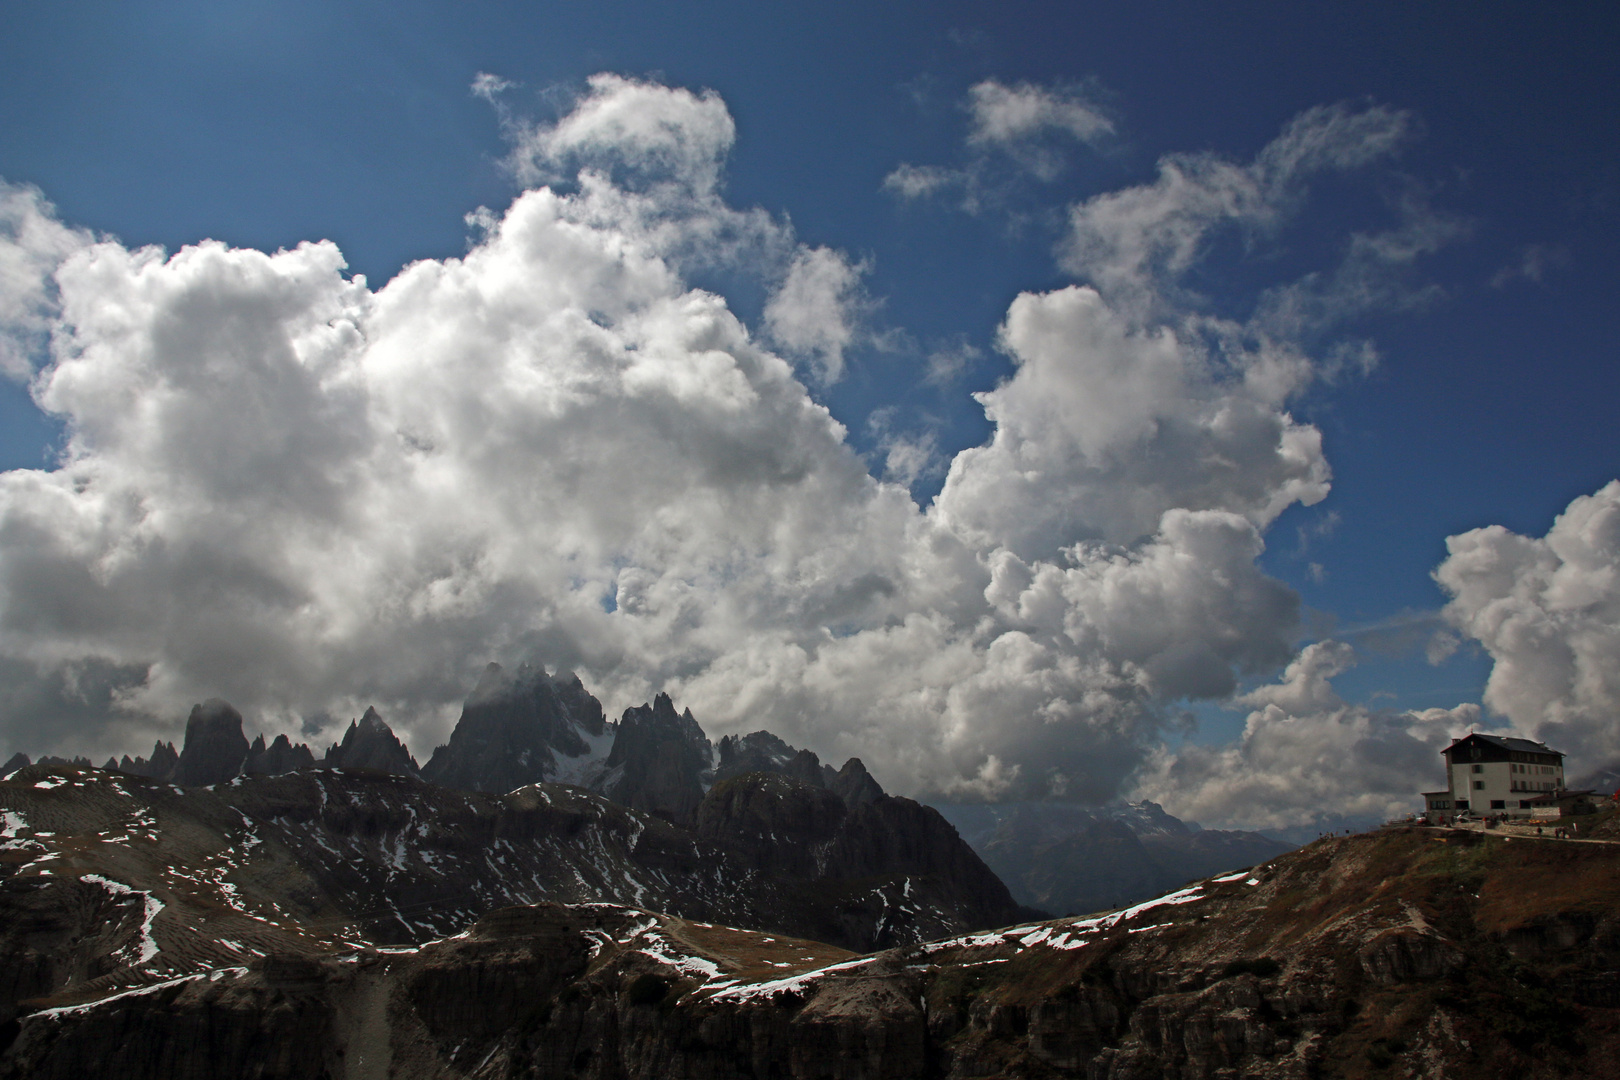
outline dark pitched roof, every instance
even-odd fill
[[[1533,804],[1544,805],[1551,805],[1566,801],[1579,799],[1600,800],[1605,797],[1590,790],[1560,790],[1552,792],[1546,792],[1525,801]]]
[[[1455,741],[1445,749],[1449,750],[1470,740],[1476,739],[1505,750],[1521,752],[1557,754],[1563,757],[1562,752],[1554,750],[1542,743],[1524,739],[1496,736],[1479,733],[1473,733]]]

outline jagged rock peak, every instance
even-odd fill
[[[840,771],[822,764],[813,752],[795,748],[770,732],[762,730],[739,736],[724,736],[717,747],[719,761],[715,770],[716,782],[753,772],[775,773],[794,777],[812,786],[826,788],[837,794],[850,806],[870,801],[884,794],[882,789],[866,770],[859,758],[851,758]]]
[[[580,782],[598,760],[609,729],[600,702],[589,693],[574,673],[562,670],[550,677],[542,667],[524,663],[511,673],[494,663],[488,664],[468,699],[448,744],[437,748],[421,772],[422,778],[444,786],[501,793],[542,781]]]
[[[0,776],[6,776],[22,768],[28,767],[32,762],[27,754],[18,751],[0,768]]]
[[[718,761],[715,770],[716,783],[751,772],[766,772],[790,774],[790,767],[800,752],[772,733],[761,730],[739,736],[731,735],[723,737],[717,747]],[[799,777],[816,786],[824,786],[819,775],[819,759],[817,775]]]
[[[190,786],[210,785],[227,781],[240,774],[250,748],[242,729],[242,715],[223,699],[215,698],[194,706],[188,718],[184,743],[173,777],[175,783]]]
[[[352,721],[341,743],[328,749],[322,764],[330,768],[366,768],[418,778],[422,774],[415,759],[373,707],[369,707],[359,721]]]
[[[830,778],[827,786],[842,798],[847,805],[854,806],[871,802],[884,796],[885,792],[867,770],[860,758],[849,758],[843,767]]]
[[[315,762],[313,753],[308,746],[302,743],[293,745],[285,734],[280,734],[266,747],[262,733],[255,741],[244,764],[244,772],[251,774],[278,775],[313,766]]]
[[[618,803],[680,823],[691,823],[713,771],[713,747],[688,709],[678,715],[668,694],[659,692],[651,704],[627,709],[619,723],[598,791]]]
[[[117,767],[120,771],[164,781],[171,780],[180,756],[172,743],[156,741],[150,759],[138,757],[132,759],[125,755],[119,760]]]

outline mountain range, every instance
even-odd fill
[[[525,667],[509,674],[492,664],[469,698],[451,739],[421,768],[375,711],[368,711],[319,762],[306,747],[246,740],[238,712],[218,699],[192,709],[181,751],[161,742],[151,756],[100,769],[73,763],[24,765],[7,774],[0,805],[29,831],[13,833],[0,850],[4,897],[28,907],[59,891],[55,861],[71,850],[73,868],[162,899],[167,920],[281,916],[389,945],[452,934],[492,907],[543,901],[644,904],[672,914],[791,933],[851,948],[875,948],[1006,921],[1019,914],[1006,889],[934,810],[884,793],[854,758],[837,771],[763,733],[713,747],[689,712],[679,713],[663,693],[612,725],[576,677]],[[748,755],[765,746],[794,765],[791,771]],[[48,989],[71,977],[58,972],[33,990]]]
[[[710,741],[689,710],[679,713],[664,693],[613,721],[575,675],[525,664],[511,671],[490,663],[469,696],[447,744],[437,747],[422,767],[374,709],[369,709],[319,759],[306,745],[290,743],[285,735],[247,742],[240,713],[222,700],[207,701],[192,709],[181,750],[159,741],[149,758],[109,760],[103,768],[190,786],[224,783],[240,775],[276,775],[310,768],[375,770],[420,779],[441,787],[501,795],[531,784],[554,783],[584,787],[623,807],[694,828],[699,807],[714,785],[751,773],[776,774],[840,797],[848,810],[884,797],[884,792],[856,757],[837,770],[764,730]],[[1191,828],[1151,803],[1090,807],[1066,803],[932,804],[1008,888],[1015,902],[1032,910],[1080,913],[1136,902],[1190,879],[1263,860],[1294,846],[1257,834]],[[44,763],[90,765],[87,759],[45,758]],[[29,760],[18,754],[0,773],[14,772]]]

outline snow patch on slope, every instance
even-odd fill
[[[153,921],[165,906],[147,891],[139,890],[96,874],[85,874],[80,876],[80,880],[98,884],[114,895],[137,895],[143,898],[144,914],[141,930],[139,959],[133,962],[131,966],[143,965],[151,961],[160,951],[152,934]]]

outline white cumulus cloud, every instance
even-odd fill
[[[924,510],[904,485],[939,466],[927,435],[890,432],[880,481],[774,344],[834,380],[862,335],[862,266],[841,252],[801,244],[784,219],[727,204],[721,180],[736,127],[719,96],[603,74],[553,123],[509,121],[515,171],[538,183],[501,212],[474,215],[478,234],[464,258],[417,261],[379,289],[346,274],[342,252],[326,241],[272,254],[206,242],[172,253],[93,239],[58,222],[38,194],[19,190],[3,312],[23,312],[34,397],[67,424],[68,448],[58,468],[0,474],[0,733],[32,750],[134,750],[156,730],[174,734],[190,703],[219,694],[269,730],[329,729],[374,702],[422,754],[441,739],[482,664],[492,659],[574,667],[614,711],[667,688],[715,734],[766,727],[833,760],[858,753],[891,790],[1105,799],[1155,755],[1177,700],[1228,696],[1239,679],[1288,660],[1299,600],[1256,566],[1268,527],[1289,504],[1321,500],[1330,480],[1317,429],[1290,416],[1289,400],[1321,373],[1300,347],[1174,307],[1159,251],[1197,258],[1183,213],[1148,213],[1085,258],[1091,280],[1143,282],[1162,302],[1143,306],[1096,283],[1021,295],[1011,303],[998,338],[1016,368],[981,400],[995,435],[951,461],[943,492]],[[1402,123],[1388,114],[1329,113],[1293,125],[1250,175],[1352,160]],[[778,283],[757,331],[688,275],[715,264]],[[1010,134],[1029,124],[1009,97],[984,114]],[[1119,206],[1153,203],[1168,175],[1119,197]],[[1040,120],[1077,135],[1078,113]]]
[[[1044,87],[1023,81],[1011,87],[991,78],[970,87],[968,105],[971,121],[968,140],[971,145],[998,148],[1010,154],[1039,179],[1051,181],[1061,171],[1064,161],[1061,150],[1045,138],[1059,133],[1089,144],[1114,132],[1114,125],[1104,112],[1075,90]]]
[[[57,219],[54,209],[37,188],[0,182],[0,375],[25,381],[32,373],[57,310],[57,294],[53,275],[57,266],[70,254],[94,240],[87,231],[68,228]]]
[[[1494,661],[1483,700],[1488,707],[1509,719],[1518,730],[1571,755],[1572,772],[1604,767],[1620,759],[1620,481],[1613,481],[1593,494],[1575,498],[1543,537],[1526,537],[1495,525],[1447,538],[1447,557],[1435,571],[1435,578],[1451,597],[1442,615],[1459,633],[1480,643]]]
[[[1175,751],[1160,750],[1142,776],[1136,795],[1160,801],[1169,812],[1188,819],[1250,829],[1282,828],[1317,821],[1404,816],[1419,806],[1418,792],[1445,787],[1442,751],[1454,738],[1479,725],[1479,708],[1472,704],[1407,712],[1381,712],[1342,701],[1330,682],[1355,662],[1352,648],[1332,640],[1309,644],[1286,669],[1280,682],[1260,687],[1235,702],[1251,708],[1240,741],[1228,746],[1184,745]]]
[[[764,309],[765,324],[774,341],[793,354],[810,357],[818,380],[827,384],[839,381],[845,370],[845,351],[853,345],[859,332],[864,303],[858,286],[866,267],[851,262],[846,256],[827,247],[800,249],[788,267],[786,277],[770,297]]]

